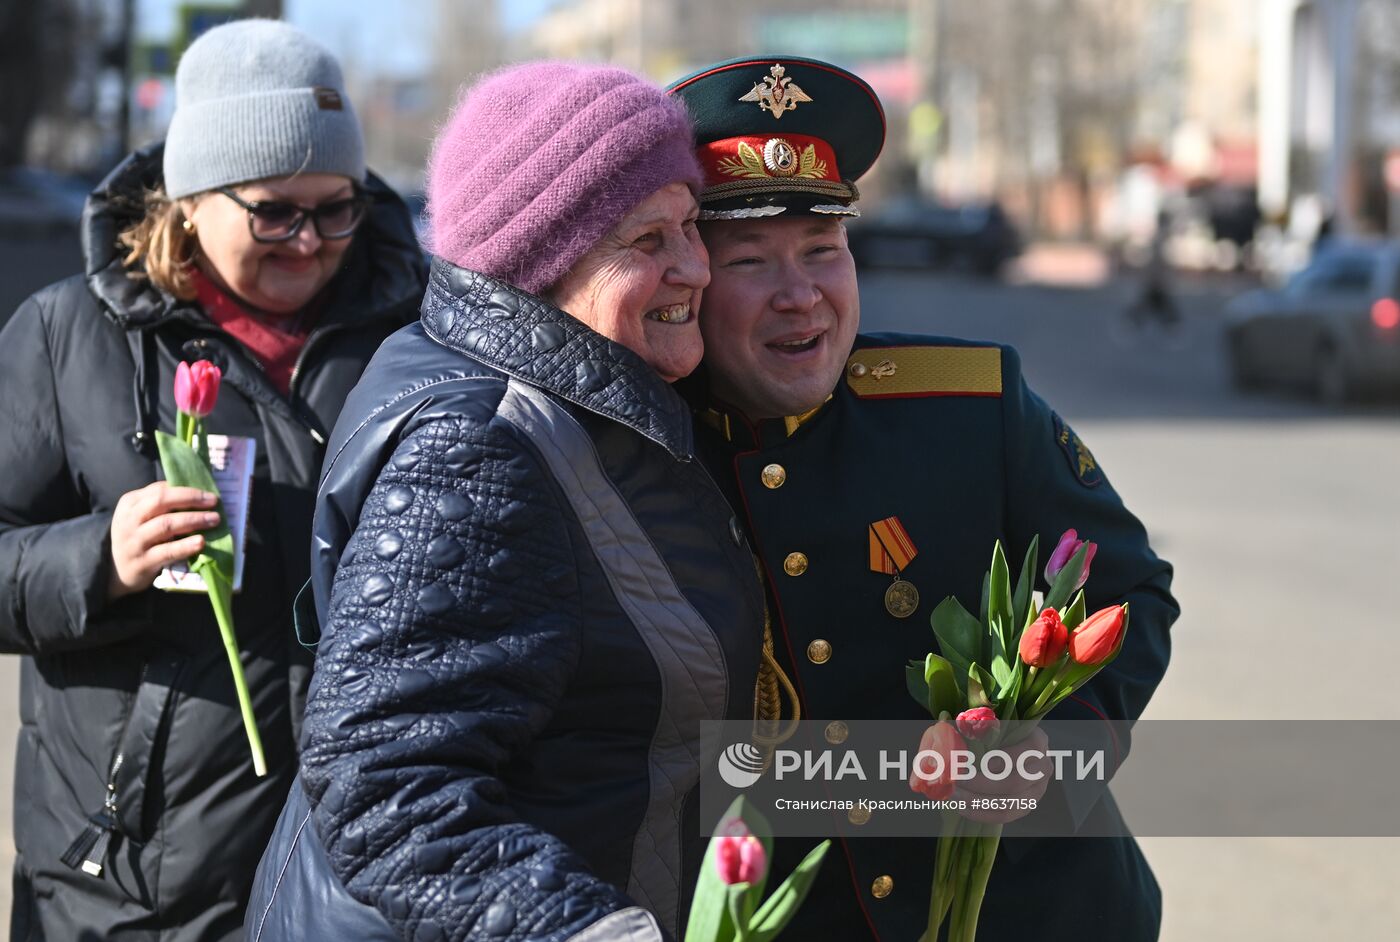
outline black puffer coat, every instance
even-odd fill
[[[648,942],[677,929],[704,851],[695,799],[701,721],[750,717],[762,632],[762,598],[751,554],[728,504],[694,455],[689,412],[681,400],[640,358],[561,312],[489,278],[435,261],[422,321],[386,341],[345,407],[318,498],[313,578],[323,634],[308,704],[301,777],[261,868],[248,917],[248,938],[268,942],[361,939]]]
[[[17,942],[113,939],[204,942],[238,937],[251,878],[292,778],[310,658],[296,643],[291,624],[292,597],[305,580],[315,484],[327,436],[350,389],[382,339],[413,317],[426,273],[405,206],[377,180],[370,184],[380,199],[357,235],[302,355],[289,398],[281,395],[237,341],[213,327],[195,305],[177,301],[126,275],[115,236],[139,212],[141,189],[157,182],[162,158],[158,147],[130,157],[93,193],[82,231],[88,272],[46,288],[25,302],[0,335],[0,648],[24,656],[14,822],[18,855],[11,937]],[[159,478],[151,432],[174,429],[173,375],[179,361],[203,358],[221,363],[226,376],[209,429],[258,440],[244,588],[234,601],[236,627],[271,774],[254,778],[224,649],[207,599],[150,590],[107,604],[111,515],[119,496]],[[117,754],[124,756],[112,782],[119,828],[100,878],[63,865],[59,858],[103,805]]]

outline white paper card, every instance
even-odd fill
[[[207,439],[212,475],[219,492],[234,545],[234,569],[233,592],[241,591],[245,554],[245,541],[257,442],[253,438],[208,434]],[[206,587],[201,575],[189,571],[184,562],[164,569],[153,584],[156,589],[205,593]]]

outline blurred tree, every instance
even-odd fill
[[[26,161],[31,127],[41,116],[65,110],[77,66],[77,54],[82,41],[82,19],[72,0],[0,0],[0,88],[5,91],[0,97],[0,166],[11,166]]]
[[[28,88],[39,67],[40,45],[39,41],[40,5],[24,0],[0,0],[0,87],[8,90]],[[0,168],[22,163],[28,129],[36,114],[38,102],[35,94],[6,94],[0,97]]]
[[[243,0],[242,6],[245,13],[251,17],[261,17],[275,19],[281,19],[283,12],[283,0]]]

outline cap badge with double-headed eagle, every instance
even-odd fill
[[[774,64],[770,70],[770,75],[764,77],[761,83],[755,83],[752,89],[737,100],[747,102],[757,102],[760,108],[771,113],[775,119],[780,119],[784,113],[795,110],[799,103],[813,101],[792,79],[785,77],[785,67],[780,64]]]

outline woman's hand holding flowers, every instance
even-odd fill
[[[149,588],[163,568],[195,556],[205,547],[202,532],[218,524],[219,516],[214,510],[218,496],[195,488],[173,486],[162,480],[121,495],[115,507],[110,531],[112,563],[108,588],[109,598],[113,600]]]

